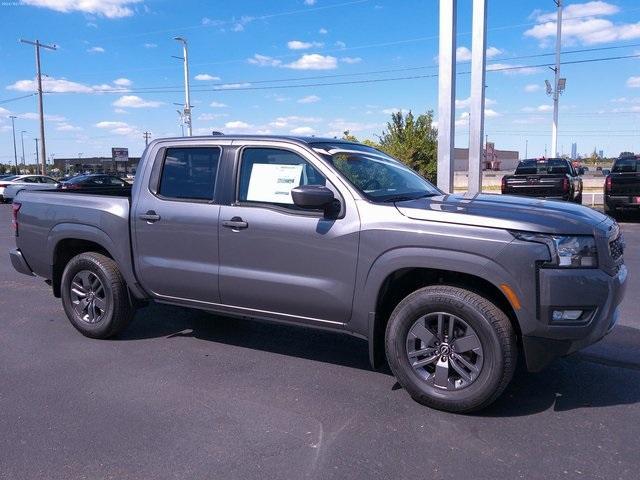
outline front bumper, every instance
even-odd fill
[[[15,249],[11,249],[9,253],[11,262],[15,270],[21,273],[32,276],[34,275],[30,267],[24,258],[21,252],[18,248],[13,248]]]
[[[539,269],[539,279],[538,306],[536,327],[522,337],[527,366],[530,371],[539,371],[555,358],[575,352],[600,340],[613,328],[620,315],[620,306],[626,290],[628,270],[624,264],[620,266],[614,276],[600,269]],[[552,314],[553,310],[582,310],[586,313],[578,320],[570,322],[554,322]]]

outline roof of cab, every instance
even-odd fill
[[[221,134],[219,135],[191,136],[192,137],[171,137],[154,139],[151,143],[164,142],[188,142],[196,140],[214,140],[218,139],[233,140],[251,140],[274,141],[287,141],[297,143],[309,144],[316,143],[338,143],[351,144],[355,142],[338,138],[303,136],[273,135],[229,135]]]

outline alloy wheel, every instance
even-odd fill
[[[81,320],[87,323],[94,324],[99,322],[103,319],[107,306],[106,291],[99,277],[93,272],[86,270],[82,270],[75,275],[71,283],[71,287],[70,296],[74,311]]]

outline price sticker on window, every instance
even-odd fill
[[[247,201],[286,204],[294,204],[291,194],[291,190],[300,185],[303,165],[267,164],[254,164],[252,167],[247,196]]]

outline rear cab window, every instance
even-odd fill
[[[621,158],[616,160],[612,168],[612,172],[619,173],[633,173],[638,172],[638,169],[640,162],[637,158]]]
[[[533,175],[556,174],[572,174],[567,161],[563,159],[555,159],[529,159],[521,161],[518,165],[515,172],[516,175]]]
[[[161,172],[156,194],[162,198],[169,199],[200,201],[206,201],[210,202],[214,200],[214,190],[221,154],[221,147],[185,147],[167,148],[164,155]]]

